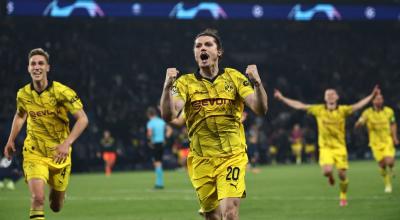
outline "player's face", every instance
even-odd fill
[[[218,64],[219,56],[223,55],[222,54],[222,50],[218,50],[217,44],[214,38],[215,37],[207,36],[200,36],[195,40],[194,47],[194,53],[195,59],[197,63],[200,68],[205,67],[207,67]]]
[[[336,103],[339,98],[338,94],[337,94],[336,90],[332,89],[329,89],[325,91],[325,101],[328,103],[333,104],[331,103]]]
[[[33,81],[41,81],[47,79],[47,74],[49,71],[50,67],[46,60],[44,56],[40,55],[33,55],[29,60],[28,68],[28,72],[29,72]]]
[[[378,95],[376,95],[373,100],[372,102],[374,106],[379,108],[383,106],[384,100],[383,96],[380,94]]]

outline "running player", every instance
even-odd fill
[[[382,94],[377,94],[372,101],[372,106],[363,111],[362,115],[357,122],[355,126],[360,128],[362,125],[366,125],[368,129],[369,141],[369,145],[372,150],[374,157],[378,164],[381,169],[381,173],[383,177],[385,187],[384,192],[388,193],[392,193],[392,185],[391,180],[393,173],[393,169],[395,161],[394,157],[395,155],[395,149],[394,145],[398,145],[399,141],[397,135],[397,127],[394,113],[393,109],[387,106],[384,106],[384,99]]]
[[[302,102],[285,97],[279,90],[275,90],[274,95],[275,98],[289,106],[295,109],[304,110],[316,117],[318,128],[319,159],[319,163],[322,168],[324,176],[328,178],[330,184],[334,186],[333,167],[335,164],[340,181],[340,206],[347,206],[347,197],[348,179],[346,173],[348,166],[347,152],[345,138],[345,119],[354,112],[360,109],[370,102],[374,96],[380,92],[379,88],[376,86],[371,94],[353,105],[339,105],[337,104],[339,96],[335,89],[326,89],[324,98],[325,100],[325,104],[319,104],[311,105],[302,103]]]
[[[246,70],[247,77],[235,69],[219,67],[219,62],[223,54],[222,43],[216,31],[211,29],[207,29],[195,37],[193,50],[195,60],[199,69],[195,72],[182,75],[178,78],[178,69],[168,67],[161,100],[161,110],[162,116],[166,121],[170,121],[177,117],[180,111],[184,111],[190,144],[190,151],[188,159],[188,172],[193,185],[197,193],[201,208],[205,213],[205,219],[239,219],[239,212],[240,198],[245,197],[245,173],[248,160],[246,153],[246,144],[243,126],[241,120],[243,109],[245,104],[257,114],[264,115],[267,111],[267,96],[255,65],[249,65]]]
[[[5,156],[11,159],[13,152],[16,151],[14,142],[22,127],[27,119],[27,134],[23,148],[23,167],[24,173],[31,195],[31,199],[30,220],[45,219],[44,211],[45,193],[45,188],[46,182],[50,187],[50,208],[55,212],[59,212],[63,205],[66,191],[69,181],[71,166],[71,146],[88,125],[88,119],[84,111],[81,101],[74,91],[61,83],[54,81],[49,81],[47,77],[50,69],[48,53],[40,48],[31,50],[28,56],[28,71],[33,81],[22,88],[17,92],[17,109],[14,118],[9,138],[4,150]],[[76,120],[71,132],[69,126],[69,121],[67,112],[71,113]]]

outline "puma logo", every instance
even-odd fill
[[[236,191],[237,189],[237,183],[236,185],[232,183],[229,184],[234,187],[235,187]]]

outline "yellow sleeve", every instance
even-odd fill
[[[65,86],[61,91],[60,96],[61,102],[68,110],[71,114],[73,114],[79,110],[83,109],[83,105],[80,99],[76,93],[75,92],[75,91]]]
[[[247,77],[238,71],[231,69],[236,72],[235,73],[237,82],[237,86],[238,92],[241,98],[243,99],[249,95],[253,93],[254,93],[254,89],[253,89],[252,85]]]
[[[366,110],[364,110],[361,115],[359,119],[357,120],[363,124],[367,123],[368,117],[368,109]]]
[[[395,115],[393,109],[389,108],[389,121],[391,124],[396,123]]]
[[[184,101],[185,103],[187,100],[187,96],[188,96],[187,92],[187,88],[182,77],[181,77],[176,80],[172,88],[172,95],[174,99],[179,99]]]
[[[312,115],[316,116],[318,115],[320,111],[320,106],[322,105],[310,105],[307,110],[307,113]]]
[[[22,94],[21,96],[21,92],[20,90],[17,94],[16,102],[17,106],[17,113],[18,115],[22,115],[26,113],[27,112],[26,109],[25,105],[22,98],[21,99]]]
[[[340,107],[344,115],[347,116],[351,115],[353,112],[353,107],[350,105],[341,105]]]

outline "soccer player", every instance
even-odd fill
[[[399,141],[397,135],[397,127],[394,113],[393,109],[387,106],[384,106],[384,99],[382,94],[377,94],[372,101],[372,106],[363,111],[362,115],[357,122],[355,126],[360,127],[365,124],[368,129],[369,141],[369,145],[372,150],[374,157],[378,164],[381,169],[381,173],[383,177],[385,187],[384,192],[388,193],[392,193],[392,187],[391,180],[393,173],[393,169],[395,161],[394,157],[395,155],[395,149],[394,145],[398,145]]]
[[[296,123],[293,127],[291,132],[290,137],[292,153],[295,157],[296,164],[300,164],[302,163],[302,159],[303,141],[303,133],[301,128],[299,124]]]
[[[267,95],[260,79],[256,65],[249,65],[246,70],[247,77],[233,68],[220,68],[219,63],[223,54],[222,42],[216,30],[207,29],[195,36],[193,51],[198,68],[197,72],[181,75],[178,79],[178,70],[174,68],[168,68],[161,98],[161,114],[166,121],[170,121],[177,117],[179,112],[184,111],[190,144],[190,152],[187,162],[190,179],[197,193],[201,208],[205,213],[205,219],[239,219],[239,212],[240,198],[245,197],[245,173],[248,160],[246,153],[246,143],[243,126],[241,120],[244,104],[257,114],[264,115],[267,111]]]
[[[102,157],[105,163],[105,174],[106,176],[110,176],[112,172],[112,168],[114,167],[117,157],[117,149],[115,143],[115,141],[111,134],[110,130],[105,130],[103,133],[103,137],[100,142],[100,143],[102,147]]]
[[[156,109],[150,106],[147,110],[147,115],[149,119],[147,123],[147,136],[150,141],[150,146],[152,153],[152,158],[155,171],[156,179],[154,189],[164,189],[164,181],[163,174],[162,161],[165,138],[166,128],[166,124],[164,120],[158,117]]]
[[[9,160],[16,150],[14,142],[26,120],[27,122],[27,134],[23,148],[23,167],[24,173],[31,195],[31,200],[30,219],[38,220],[45,219],[44,211],[45,193],[45,188],[46,182],[50,187],[50,196],[49,194],[50,208],[55,212],[59,212],[63,205],[66,191],[69,181],[71,166],[71,146],[88,125],[88,119],[83,109],[83,106],[79,98],[73,90],[58,82],[48,80],[48,73],[50,69],[48,53],[40,48],[30,50],[28,57],[28,71],[32,79],[31,83],[26,85],[19,90],[17,94],[17,108],[12,125],[10,135],[4,150],[4,154]],[[68,112],[73,115],[76,121],[70,132],[69,123]]]
[[[379,93],[380,89],[376,86],[371,94],[356,103],[352,105],[338,105],[339,95],[335,89],[326,89],[324,98],[325,100],[325,104],[315,104],[313,105],[305,104],[299,101],[285,97],[279,90],[275,90],[274,95],[275,98],[289,106],[295,109],[304,110],[316,117],[318,128],[319,159],[319,163],[322,169],[323,173],[328,179],[330,184],[334,186],[333,167],[335,164],[340,181],[340,206],[347,206],[347,197],[348,179],[346,173],[348,166],[347,152],[345,138],[345,119],[354,112],[360,109],[370,102],[375,95]]]

